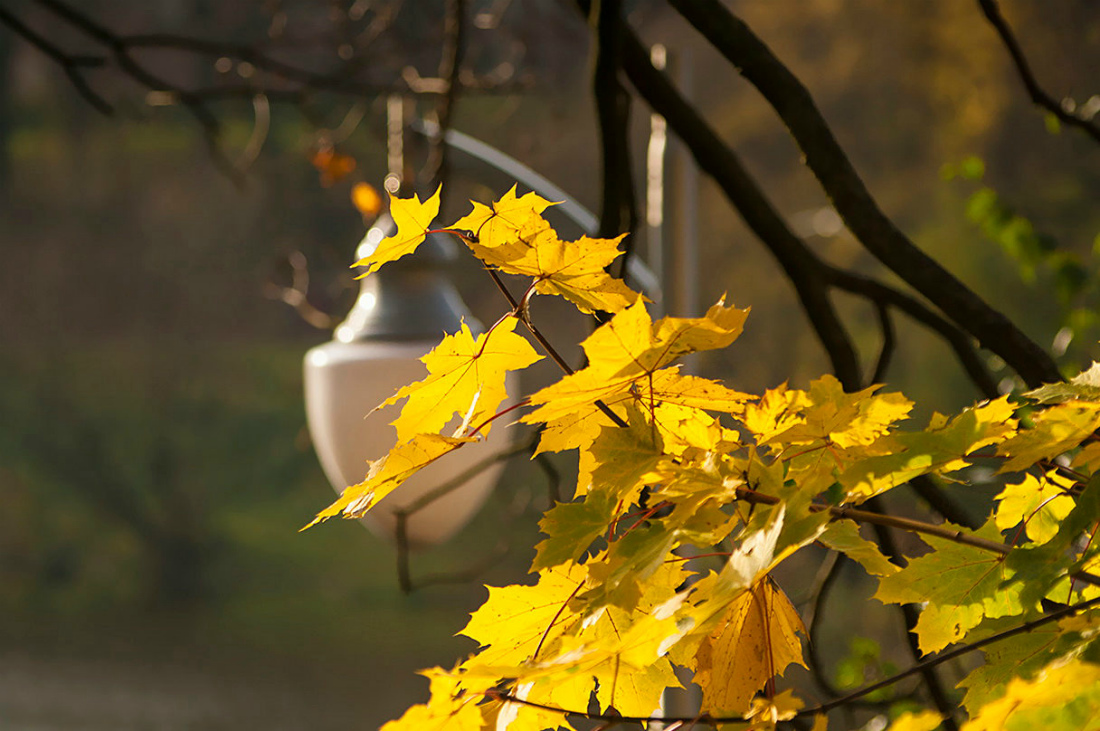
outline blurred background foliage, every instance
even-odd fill
[[[412,669],[450,660],[468,646],[451,636],[484,595],[479,583],[518,580],[531,553],[517,548],[477,581],[399,595],[390,548],[351,522],[295,532],[333,496],[310,449],[301,398],[301,355],[328,337],[264,294],[270,282],[287,282],[286,255],[300,251],[310,264],[312,304],[341,317],[353,297],[348,265],[365,223],[348,199],[353,179],[379,185],[385,170],[385,99],[363,99],[363,121],[339,147],[358,162],[353,178],[325,188],[310,161],[319,129],[339,126],[351,102],[320,99],[308,115],[276,106],[264,148],[239,189],[210,162],[194,122],[176,106],[152,107],[124,82],[104,79],[121,113],[107,119],[82,100],[50,60],[6,30],[0,30],[0,615],[0,719],[15,728],[330,728],[373,725],[395,715],[423,691]],[[923,247],[1043,344],[1056,344],[1068,369],[1096,358],[1097,235],[1100,230],[1100,149],[1073,131],[1061,131],[1029,103],[1005,52],[973,3],[939,0],[913,4],[847,0],[731,3],[811,90],[840,141],[888,214]],[[597,210],[598,150],[587,68],[588,29],[571,4],[547,0],[472,2],[471,64],[517,82],[508,93],[465,93],[458,102],[452,124],[521,160]],[[771,109],[662,2],[631,2],[629,21],[646,42],[662,42],[693,75],[691,98],[758,177],[795,229],[836,265],[875,269],[839,223]],[[705,179],[700,191],[701,303],[722,295],[753,309],[743,340],[700,365],[743,391],[807,381],[829,369],[784,277]],[[1095,94],[1100,57],[1100,6],[1087,0],[1041,3],[1005,0],[1004,9],[1021,37],[1037,75],[1056,96]],[[171,0],[144,2],[88,0],[80,8],[118,31],[170,32],[242,42],[262,39],[270,19],[258,4]],[[492,547],[486,535],[532,546],[546,481],[521,460],[508,466],[495,503],[451,545],[415,558],[419,574],[460,570]],[[903,323],[889,381],[929,411],[957,408],[976,398],[942,342]],[[387,83],[409,66],[427,77],[438,62],[439,2],[406,3],[383,40],[394,67],[377,71]],[[451,215],[462,214],[465,198],[497,198],[513,181],[456,154],[449,184]],[[491,321],[501,309],[469,261],[453,272],[476,314]],[[252,130],[251,105],[228,101],[218,108],[230,150],[243,149]],[[535,310],[558,342],[576,342],[587,325],[540,301]],[[879,344],[875,313],[851,303],[856,338],[870,364]],[[304,38],[342,3],[303,3],[291,16]],[[185,80],[209,73],[197,60],[166,55],[160,68]],[[881,659],[864,646],[840,666],[846,679]],[[634,107],[635,150],[644,151],[649,110]]]

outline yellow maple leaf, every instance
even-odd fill
[[[696,656],[695,681],[700,685],[703,695],[703,708],[713,715],[745,712],[750,708],[753,695],[770,680],[781,675],[790,664],[804,664],[799,633],[806,634],[801,621],[791,602],[769,577],[765,576],[733,600],[719,625],[702,643]]]
[[[641,299],[595,330],[582,344],[591,365],[541,390],[531,397],[531,403],[540,407],[522,419],[527,423],[552,421],[598,400],[614,402],[637,397],[643,402],[648,398],[655,403],[659,394],[645,391],[652,378],[664,385],[671,397],[673,382],[701,385],[675,373],[656,375],[657,371],[669,365],[679,357],[695,351],[725,347],[740,335],[748,311],[725,306],[721,299],[701,318],[664,318],[653,324]],[[743,400],[740,394],[725,389],[721,396],[737,401]],[[707,394],[700,394],[701,400],[706,401]],[[718,391],[712,391],[710,396],[718,396]]]
[[[388,722],[382,727],[382,731],[480,731],[485,728],[484,707],[479,705],[483,693],[490,689],[484,685],[471,684],[468,680],[437,667],[420,673],[429,678],[431,695],[428,703],[411,706],[399,719]]]
[[[302,531],[341,513],[345,518],[360,518],[416,472],[448,453],[475,439],[467,438],[454,438],[433,434],[419,434],[411,441],[395,446],[387,455],[370,463],[370,468],[365,480],[359,484],[348,487],[338,499],[318,514]]]
[[[1043,459],[1052,459],[1069,450],[1075,448],[1100,428],[1100,403],[1092,402],[1070,401],[1037,412],[1033,415],[1034,427],[1022,430],[997,446],[997,455],[1009,457],[997,472],[1001,473],[1022,470]]]
[[[1008,683],[1003,696],[985,705],[963,727],[963,731],[1000,731],[1007,728],[1079,729],[1093,731],[1100,729],[1100,665],[1076,660],[1059,660],[1045,667],[1031,679],[1014,678]]]
[[[560,295],[576,305],[582,312],[591,313],[598,311],[619,312],[637,300],[639,295],[620,280],[611,277],[605,270],[621,253],[617,247],[623,236],[612,239],[597,239],[586,237],[572,242],[559,240],[550,228],[543,232],[525,249],[502,247],[493,253],[518,251],[521,255],[511,260],[498,256],[487,260],[506,272],[529,276],[535,279],[535,290],[542,294]]]
[[[522,196],[516,197],[516,186],[513,186],[502,198],[488,206],[472,201],[473,209],[471,213],[455,222],[451,229],[468,232],[473,235],[463,238],[475,253],[480,255],[489,249],[515,243],[520,230],[525,226],[534,223],[540,230],[550,227],[541,217],[542,212],[552,204],[534,193],[528,193]]]
[[[435,193],[423,202],[415,195],[408,199],[390,198],[390,213],[397,227],[396,233],[382,240],[371,254],[357,261],[353,266],[367,268],[357,278],[362,278],[372,273],[384,264],[398,259],[413,252],[425,238],[431,223],[439,213],[441,186]]]
[[[399,442],[407,441],[418,434],[439,432],[456,414],[464,418],[464,424],[475,429],[492,416],[506,397],[505,378],[507,372],[522,369],[542,359],[524,337],[514,332],[518,320],[512,316],[501,321],[490,331],[474,338],[468,326],[463,322],[460,332],[446,336],[432,351],[421,358],[430,373],[427,378],[403,387],[394,395],[381,404],[378,409],[407,398],[399,417],[393,422]],[[490,425],[486,424],[481,431],[487,433]]]
[[[571,562],[539,572],[539,582],[533,586],[489,587],[489,597],[483,605],[471,615],[470,621],[460,633],[484,646],[477,656],[478,662],[492,665],[521,665],[531,660],[553,655],[564,632],[580,620],[576,611],[567,606],[587,578],[587,568]]]

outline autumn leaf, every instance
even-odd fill
[[[1004,564],[1003,556],[968,544],[962,544],[934,536],[923,536],[934,551],[911,561],[908,566],[897,572],[881,578],[876,598],[885,603],[927,603],[914,630],[918,636],[922,653],[934,652],[960,640],[986,617],[993,618],[1020,615],[1023,611],[1019,584],[1004,585],[1014,572]],[[998,542],[1001,536],[992,520],[974,534]]]
[[[431,223],[437,215],[439,210],[441,188],[437,188],[436,192],[423,202],[415,195],[408,199],[390,198],[390,213],[397,228],[393,235],[382,240],[371,254],[358,260],[353,266],[358,267],[367,267],[365,271],[359,274],[358,278],[366,277],[384,264],[398,259],[413,252],[425,238]]]
[[[674,381],[685,378],[689,390],[700,382],[672,373],[656,376],[658,370],[670,365],[681,356],[701,350],[724,347],[736,339],[741,332],[747,311],[725,306],[721,300],[701,318],[664,318],[655,324],[650,319],[643,302],[639,300],[592,333],[582,344],[589,360],[590,366],[567,376],[531,396],[531,403],[540,407],[522,419],[527,423],[552,421],[600,400],[613,402],[637,397],[641,402],[658,400],[659,394],[653,392],[649,379],[658,378],[660,384],[668,387],[670,397],[676,392]],[[749,396],[726,390],[714,394],[739,403]]]
[[[804,665],[798,633],[806,634],[801,621],[791,602],[769,577],[765,577],[734,599],[720,624],[701,645],[696,659],[695,680],[703,691],[703,708],[713,715],[745,712],[749,709],[753,695],[771,679],[781,675],[790,664]]]
[[[836,520],[828,525],[818,539],[821,544],[846,555],[857,562],[872,576],[889,576],[898,572],[900,568],[888,560],[881,552],[876,544],[860,536],[858,526],[850,520]]]
[[[468,243],[486,264],[506,273],[534,278],[534,291],[543,294],[560,295],[573,303],[582,311],[588,313],[599,311],[618,312],[634,302],[640,296],[621,281],[608,275],[605,269],[622,253],[617,247],[623,236],[612,239],[583,238],[577,241],[562,241],[541,217],[532,216],[515,231],[512,240],[491,247],[476,243]]]
[[[472,687],[468,680],[437,667],[420,673],[430,679],[430,699],[428,703],[411,706],[401,717],[382,726],[382,731],[480,731],[485,728],[485,708],[479,705],[482,696],[478,691],[489,691],[488,684],[481,688]]]
[[[357,166],[354,158],[338,152],[329,143],[316,148],[311,157],[311,162],[320,173],[320,180],[322,187],[329,187],[347,177]]]
[[[940,414],[934,414],[925,430],[886,436],[883,446],[887,453],[858,460],[847,467],[840,477],[840,482],[846,490],[848,499],[858,503],[924,474],[953,472],[970,466],[965,457],[986,446],[1003,442],[1017,433],[1017,423],[1013,416],[1016,407],[1005,396],[965,410],[950,419]]]
[[[1089,369],[1075,376],[1067,383],[1048,384],[1023,394],[1028,397],[1035,400],[1041,404],[1063,403],[1071,400],[1094,401],[1100,401],[1100,362],[1093,362]]]
[[[370,469],[364,482],[346,488],[340,498],[322,511],[302,531],[318,523],[340,514],[347,518],[360,518],[414,474],[424,467],[465,444],[476,440],[469,438],[452,438],[434,434],[419,434],[411,441],[395,446],[386,456],[370,463]]]
[[[1041,460],[1052,459],[1077,446],[1100,428],[1100,403],[1069,401],[1037,412],[1033,416],[1034,426],[1018,434],[998,445],[997,454],[1009,457],[1000,468],[1000,473],[1022,470]]]
[[[457,414],[472,428],[476,428],[493,415],[507,396],[505,382],[506,372],[522,369],[542,359],[524,337],[513,332],[518,320],[511,316],[501,321],[490,331],[474,338],[467,324],[463,323],[459,332],[447,336],[430,352],[421,358],[429,373],[427,378],[405,386],[377,408],[390,405],[407,398],[399,417],[392,422],[397,431],[398,442],[408,441],[418,434],[438,432]],[[487,433],[491,425],[486,424],[482,432]]]
[[[544,221],[541,215],[552,203],[533,193],[529,193],[516,197],[516,186],[513,186],[501,199],[487,206],[477,202],[471,202],[474,209],[471,213],[455,222],[451,228],[455,230],[469,232],[473,235],[465,239],[475,253],[481,256],[486,250],[514,243],[520,230],[525,226],[534,225],[540,230],[549,229],[549,224]]]
[[[1029,680],[1014,678],[1007,685],[1004,695],[980,708],[973,718],[963,726],[963,731],[1027,731],[1033,729],[1048,731],[1097,731],[1100,727],[1100,665],[1080,660],[1058,660],[1048,665]]]
[[[1043,543],[1055,536],[1061,522],[1072,510],[1074,502],[1070,495],[1074,485],[1073,481],[1052,470],[1043,475],[1041,479],[1031,474],[1025,474],[1021,483],[1008,485],[996,498],[999,502],[995,515],[996,525],[1002,530],[1008,530],[1024,522],[1026,535],[1035,543]]]
[[[495,665],[520,665],[535,659],[542,653],[552,657],[563,634],[579,620],[579,615],[568,606],[571,599],[582,587],[587,576],[587,569],[573,562],[539,572],[537,585],[531,586],[488,587],[489,597],[483,605],[471,615],[470,621],[460,633],[476,641],[485,648],[478,653],[478,662]]]

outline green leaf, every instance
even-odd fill
[[[918,636],[922,653],[934,652],[960,640],[986,617],[1016,616],[1024,612],[1019,598],[1020,584],[1004,584],[1014,574],[1005,564],[1001,555],[977,547],[927,535],[925,539],[934,551],[912,561],[901,571],[880,579],[879,589],[875,597],[885,603],[927,603],[914,630]],[[1002,540],[999,532],[992,520],[976,532],[977,536],[996,541]]]
[[[882,577],[891,575],[898,572],[900,568],[888,560],[881,552],[876,544],[860,536],[858,526],[850,520],[836,520],[829,524],[818,538],[819,542],[832,549],[843,553],[860,564],[869,574]]]
[[[1024,394],[1025,396],[1042,404],[1057,404],[1072,400],[1091,401],[1100,401],[1100,362],[1093,362],[1089,368],[1071,379],[1069,383],[1062,383],[1048,384]]]
[[[559,504],[545,513],[539,524],[540,530],[549,536],[536,546],[536,555],[530,570],[536,572],[578,559],[585,553],[593,541],[607,531],[613,516],[615,504],[607,490],[589,492],[580,502]]]

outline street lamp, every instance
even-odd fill
[[[368,461],[382,457],[395,442],[395,430],[390,424],[399,411],[397,405],[371,414],[372,409],[404,385],[421,378],[426,371],[419,359],[436,345],[444,333],[455,333],[464,321],[475,335],[484,331],[441,270],[455,256],[453,243],[442,234],[430,234],[415,254],[390,263],[362,280],[359,296],[347,318],[335,329],[332,341],[308,350],[303,366],[308,427],[323,470],[337,492],[364,479]],[[423,469],[371,510],[362,520],[372,531],[395,541],[398,521],[395,514],[458,475],[462,474],[506,447],[510,438],[502,423],[483,442],[470,443]],[[498,461],[485,467],[456,489],[419,508],[405,519],[405,538],[411,547],[443,543],[471,519],[491,491],[503,465]],[[357,252],[358,260],[370,255],[383,239],[396,231],[394,221],[386,211],[367,233]],[[515,380],[509,382],[509,393],[515,394]]]

